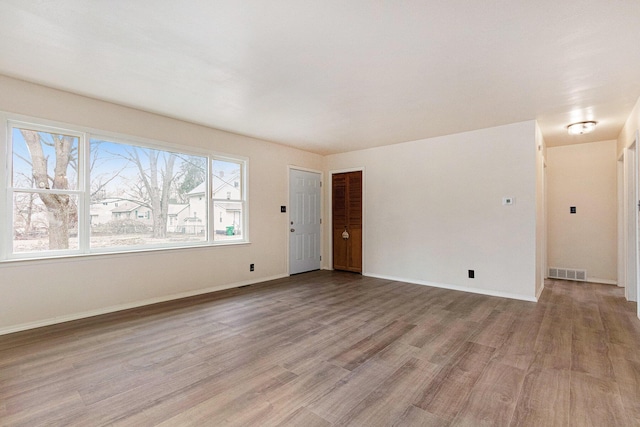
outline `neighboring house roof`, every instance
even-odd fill
[[[130,212],[141,207],[142,207],[142,205],[134,202],[126,201],[121,201],[123,202],[119,202],[119,206],[112,209],[111,208],[111,212],[117,213],[120,212]]]
[[[187,204],[169,204],[168,211],[168,215],[171,216],[177,215],[181,212],[188,208],[191,205]]]
[[[119,203],[120,199],[114,198],[107,198],[109,199],[104,199],[98,202],[91,203],[90,208],[90,214],[95,216],[103,213],[110,213],[113,208],[115,203]]]
[[[239,173],[229,175],[224,177],[226,178],[221,178],[217,176],[213,176],[213,186],[216,193],[230,189],[232,190],[237,188],[234,184],[235,182],[239,182]],[[187,193],[188,196],[192,196],[203,195],[206,189],[206,182],[203,182]]]
[[[226,210],[227,211],[241,211],[241,207],[238,202],[225,203],[223,202],[221,203],[215,203],[215,206],[219,207]]]
[[[187,195],[192,196],[194,196],[200,194],[204,194],[206,189],[206,182],[203,182],[187,193]]]

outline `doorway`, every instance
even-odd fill
[[[290,169],[289,178],[289,274],[296,274],[320,269],[321,259],[320,245],[321,227],[321,173],[295,169]]]
[[[333,269],[339,270],[362,273],[362,233],[363,229],[362,194],[363,183],[362,178],[362,170],[350,172],[336,173],[332,175],[332,226],[333,248]]]

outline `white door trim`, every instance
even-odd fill
[[[640,186],[639,182],[640,178],[640,130],[635,130],[634,141],[632,145],[635,149],[634,152],[635,156],[634,161],[635,166],[634,175],[634,202],[635,248],[636,255],[635,260],[635,268],[636,272],[635,283],[635,298],[637,310],[637,317],[640,319],[640,292],[640,226],[639,222],[640,206]]]
[[[640,193],[639,183],[638,183],[640,175],[640,131],[636,129],[634,142],[635,148],[635,195],[634,206],[636,207],[635,212],[635,225],[636,231],[635,235],[636,245],[636,295],[636,302],[640,302],[640,227],[639,222],[640,199],[639,193]],[[640,320],[640,303],[637,303],[637,316]]]
[[[637,144],[635,139],[628,148],[627,146],[624,150],[624,217],[625,231],[624,235],[625,271],[625,296],[628,301],[637,301],[638,279],[638,196],[637,173],[638,168],[637,161]]]
[[[624,150],[617,160],[617,244],[617,287],[626,287],[626,266],[625,243],[626,225],[624,221],[626,217],[625,212],[626,208],[625,187]]]

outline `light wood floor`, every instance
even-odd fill
[[[613,286],[550,281],[538,304],[457,292],[334,272],[315,272],[266,283],[0,337],[0,424],[4,426],[72,425],[77,426],[186,426],[333,426],[445,426],[449,425],[544,426],[640,426],[640,322],[634,315],[635,305],[624,301],[622,290]]]

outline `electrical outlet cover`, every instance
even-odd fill
[[[502,204],[505,205],[513,205],[515,201],[516,200],[512,197],[503,197],[502,200]]]

